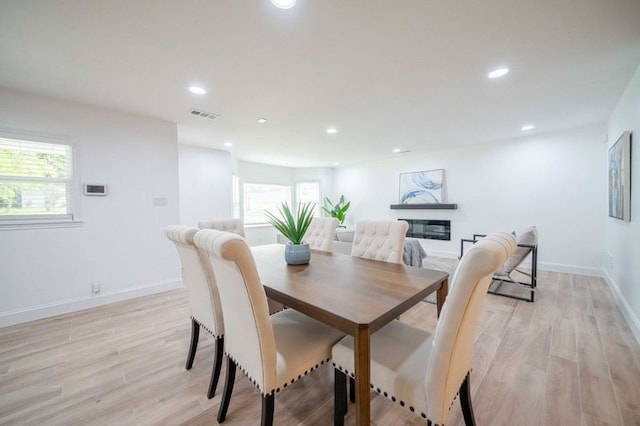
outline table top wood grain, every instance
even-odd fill
[[[343,323],[338,328],[350,334],[345,328],[368,326],[374,332],[440,287],[442,281],[447,280],[448,276],[446,272],[432,270],[320,251],[312,251],[310,263],[306,265],[287,265],[284,259],[284,245],[275,244],[253,247],[252,251],[260,276],[268,297],[301,311],[335,326],[334,322]]]

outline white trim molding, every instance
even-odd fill
[[[95,295],[85,296],[47,304],[31,307],[0,313],[0,327],[4,327],[17,324],[64,314],[108,304],[129,299],[181,288],[183,288],[183,284],[181,280],[169,280],[148,285]]]
[[[8,231],[32,229],[66,228],[82,227],[85,223],[81,220],[33,220],[29,221],[23,220],[0,222],[0,231]]]
[[[575,265],[569,265],[547,262],[538,261],[538,271],[545,271],[583,275],[598,277],[605,277],[604,273],[601,268],[593,267],[587,267]],[[459,252],[442,251],[425,248],[429,256],[448,258],[455,259],[459,259]],[[530,258],[528,256],[522,264],[522,268],[528,268],[531,263]]]
[[[592,267],[586,267],[574,265],[568,265],[546,262],[542,262],[538,261],[538,270],[563,273],[567,273],[579,275],[584,275],[598,277],[605,277],[602,268]],[[525,268],[528,262],[526,261],[522,264]]]
[[[625,319],[638,343],[640,344],[640,319],[635,314],[621,292],[615,280],[605,271],[603,271],[603,276],[607,282],[611,290],[623,316]]]

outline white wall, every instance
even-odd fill
[[[238,161],[237,166],[237,175],[239,176],[241,183],[260,183],[286,185],[293,185],[294,179],[294,168],[277,166],[251,162],[243,161]]]
[[[78,167],[77,183],[108,183],[109,192],[107,197],[88,197],[80,195],[79,185],[75,188],[82,225],[74,228],[15,230],[0,230],[0,326],[56,314],[180,286],[178,257],[162,233],[164,225],[178,222],[178,160],[176,126],[172,123],[49,98],[41,97],[0,88],[0,127],[46,134],[65,135],[75,141],[74,159]],[[167,197],[169,206],[155,208],[152,204],[152,197]],[[90,284],[99,280],[103,291],[98,295],[92,295]]]
[[[228,218],[232,216],[232,168],[230,154],[225,151],[185,145],[179,145],[180,210],[180,223],[184,225],[197,226],[198,221],[220,218]]]
[[[401,218],[450,219],[452,223],[451,241],[420,240],[431,255],[458,256],[460,238],[470,238],[472,234],[496,231],[519,231],[531,225],[537,225],[540,237],[539,264],[541,268],[596,274],[601,274],[604,237],[603,212],[605,208],[605,164],[606,146],[603,142],[604,126],[591,126],[567,131],[437,152],[426,155],[401,154],[394,159],[352,167],[338,168],[335,177],[335,191],[353,202],[347,217],[346,225],[352,225],[359,219],[394,219]],[[447,203],[458,203],[458,210],[390,210],[389,205],[398,203],[399,173],[445,168]]]
[[[612,146],[623,132],[630,130],[632,134],[631,177],[631,222],[626,222],[606,217],[606,210],[601,214],[605,217],[606,229],[606,250],[608,258],[605,263],[607,276],[612,286],[624,313],[638,340],[640,341],[640,69],[639,67],[612,114],[608,123],[608,147]],[[606,154],[602,159],[603,164],[607,162]],[[601,178],[606,180],[606,175]]]

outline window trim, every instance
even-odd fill
[[[77,156],[76,138],[66,135],[40,132],[0,126],[0,137],[28,142],[36,142],[63,145],[69,146],[71,150],[72,175],[70,181],[70,185],[68,199],[70,204],[69,213],[46,215],[10,215],[0,216],[0,230],[38,229],[47,228],[74,227],[82,226],[84,222],[80,220],[79,171]]]
[[[240,180],[240,185],[241,189],[240,193],[241,205],[241,218],[243,223],[245,227],[249,227],[272,226],[267,222],[255,222],[247,223],[245,215],[245,206],[246,194],[244,186],[247,185],[267,185],[287,187],[290,189],[291,195],[291,201],[292,205],[295,198],[295,187],[290,184],[279,183],[269,182],[262,182],[246,181]]]

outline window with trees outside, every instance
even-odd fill
[[[275,213],[282,202],[286,202],[291,206],[291,186],[268,184],[257,184],[245,183],[243,186],[243,199],[244,203],[243,218],[245,224],[264,224],[268,223],[264,211],[268,210]]]
[[[39,142],[5,138],[0,137],[0,220],[59,219],[72,219],[71,200],[72,178],[72,149],[70,145]]]

